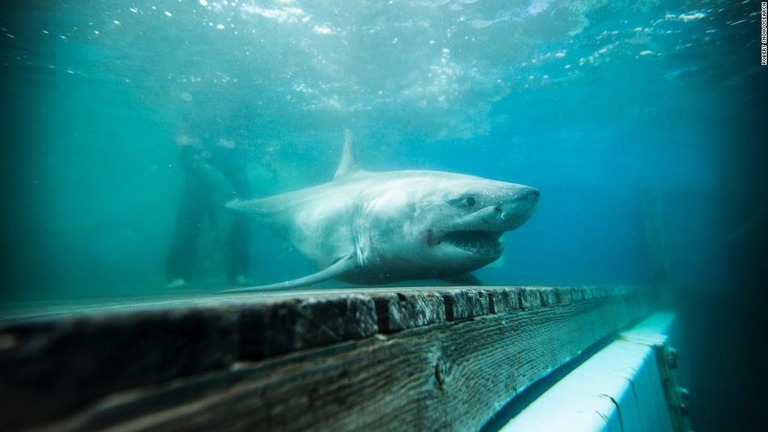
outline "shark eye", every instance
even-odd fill
[[[476,198],[472,196],[470,196],[466,198],[466,203],[468,207],[472,207],[475,206],[476,202]]]

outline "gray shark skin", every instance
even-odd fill
[[[359,169],[355,161],[351,134],[345,130],[345,143],[341,163],[333,180],[324,184],[262,199],[233,201],[227,204],[229,208],[249,213],[260,223],[288,239],[299,252],[321,271],[299,279],[267,285],[229,290],[224,292],[240,292],[295,288],[334,278],[355,284],[383,284],[406,280],[431,279],[472,279],[465,275],[498,259],[504,250],[500,238],[503,233],[518,228],[532,216],[538,205],[539,191],[533,187],[447,172],[415,170],[405,171],[369,172]]]

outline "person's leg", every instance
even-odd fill
[[[249,283],[249,271],[251,256],[250,251],[251,221],[247,215],[240,213],[232,213],[228,242],[229,250],[227,273],[229,283],[233,285],[243,285]],[[246,172],[246,165],[239,163],[229,163],[219,167],[220,171],[232,187],[232,191],[226,199],[252,199],[252,193]]]
[[[196,191],[195,183],[188,180],[182,193],[177,214],[176,225],[171,246],[166,263],[166,278],[169,282],[169,287],[176,288],[185,286],[192,275],[195,263],[197,250],[197,238],[207,213],[205,201]]]
[[[233,285],[240,285],[247,284],[248,280],[250,259],[250,222],[247,216],[242,214],[233,214],[231,224],[229,235],[229,251],[227,274],[229,283]]]

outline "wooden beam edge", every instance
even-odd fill
[[[397,288],[305,294],[300,292],[276,298],[216,297],[191,304],[115,311],[111,310],[2,323],[0,327],[0,399],[10,401],[0,407],[0,428],[27,427],[68,416],[92,402],[114,393],[158,384],[219,370],[229,370],[238,362],[260,361],[304,350],[371,338],[378,334],[394,334],[405,330],[475,319],[498,314],[509,314],[610,297],[644,296],[648,290],[642,287],[597,286],[591,287],[508,287],[439,287]]]

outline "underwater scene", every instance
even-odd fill
[[[765,5],[755,1],[367,0],[171,0],[159,1],[9,0],[0,5],[0,44],[3,206],[0,312],[23,304],[110,298],[198,295],[252,287],[295,289],[381,285],[640,285],[667,284],[674,287],[687,343],[693,426],[696,431],[747,430],[734,425],[766,425],[758,414],[766,404],[766,373],[757,360],[766,339],[766,225],[768,221],[768,69],[765,65]],[[388,253],[407,258],[407,264],[390,260]]]

